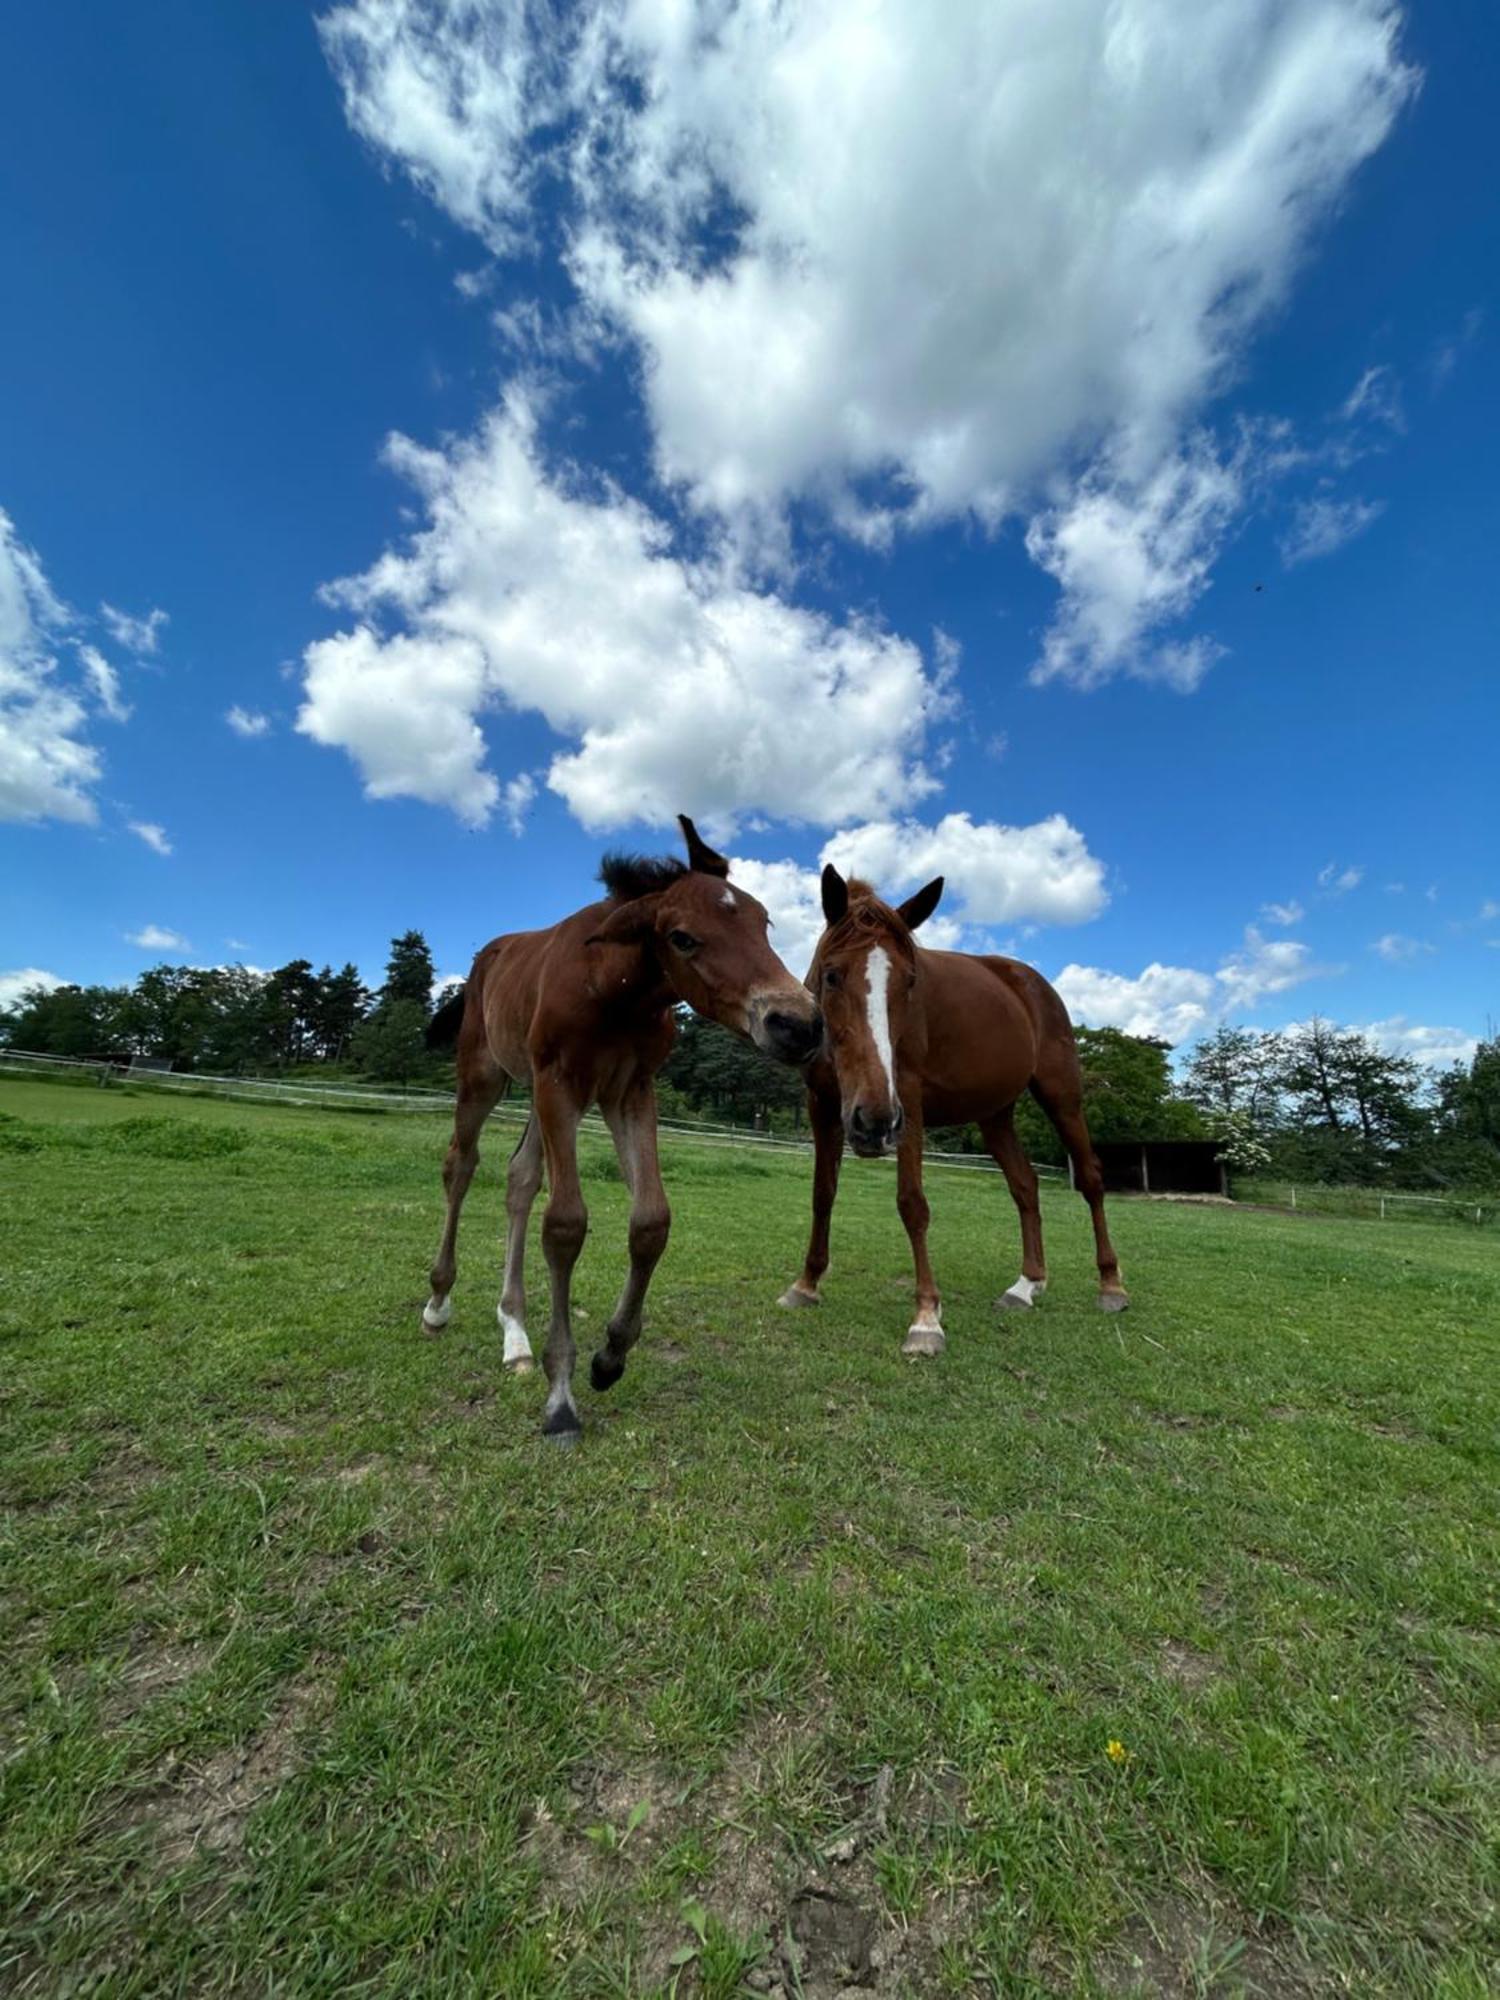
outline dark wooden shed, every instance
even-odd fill
[[[1095,1148],[1108,1192],[1209,1194],[1228,1196],[1228,1172],[1218,1158],[1219,1142],[1212,1140],[1165,1140],[1161,1141],[1109,1141],[1096,1144]]]

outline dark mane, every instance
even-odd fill
[[[672,857],[652,857],[613,852],[604,855],[597,877],[616,901],[629,901],[666,889],[688,872],[686,863]]]

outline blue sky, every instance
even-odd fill
[[[514,8],[377,0],[324,9],[160,3],[101,19],[65,5],[14,17],[0,68],[0,199],[9,305],[0,336],[0,972],[124,980],[158,958],[355,961],[377,975],[392,932],[421,926],[447,972],[494,932],[547,921],[583,900],[603,846],[668,846],[679,807],[713,828],[773,909],[789,961],[805,951],[825,853],[901,889],[942,869],[951,885],[937,939],[1015,949],[1057,979],[1078,1016],[1186,1038],[1226,1016],[1272,1026],[1320,1011],[1431,1058],[1457,1052],[1492,1019],[1500,940],[1495,765],[1496,102],[1500,27],[1479,0],[1406,17],[1374,0],[1228,0],[1213,12],[1160,0],[967,10],[829,0],[810,10],[568,7],[541,37]]]

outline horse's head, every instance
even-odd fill
[[[823,1009],[826,1052],[837,1075],[846,1132],[852,1149],[862,1157],[878,1157],[890,1151],[899,1139],[904,1121],[900,1081],[904,1051],[920,1022],[920,958],[911,933],[934,911],[943,890],[943,877],[934,880],[898,906],[885,905],[865,882],[845,880],[831,864],[822,871],[822,902],[827,928],[817,949],[807,981]]]
[[[607,858],[601,875],[617,900],[617,908],[600,924],[591,941],[637,945],[651,949],[671,989],[695,1011],[726,1026],[781,1061],[802,1064],[822,1047],[822,1017],[815,999],[772,950],[768,938],[769,916],[762,903],[729,880],[729,863],[701,840],[689,818],[681,817],[689,858],[686,868],[676,862],[638,862],[622,857]]]

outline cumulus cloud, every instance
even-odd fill
[[[1478,1046],[1478,1038],[1458,1028],[1413,1023],[1403,1014],[1363,1026],[1359,1031],[1390,1053],[1409,1056],[1426,1065],[1445,1067],[1454,1063],[1470,1063]]]
[[[436,452],[395,437],[387,456],[420,492],[428,523],[405,550],[387,552],[369,571],[326,592],[358,622],[308,649],[299,731],[354,756],[371,797],[409,796],[447,805],[469,825],[484,825],[501,800],[501,785],[487,767],[480,715],[533,710],[571,745],[554,756],[545,779],[583,825],[596,830],[637,820],[666,825],[679,809],[712,818],[722,830],[755,811],[816,824],[900,810],[936,788],[920,757],[927,724],[946,707],[944,655],[930,671],[915,646],[860,618],[838,621],[743,584],[726,550],[687,559],[660,518],[610,485],[586,489],[577,473],[543,467],[533,407],[514,393],[473,439]]]
[[[1354,498],[1340,500],[1320,495],[1297,503],[1293,508],[1290,526],[1277,543],[1284,566],[1289,568],[1332,554],[1364,532],[1383,513],[1385,502]]]
[[[1273,902],[1262,905],[1260,914],[1268,921],[1282,927],[1291,927],[1302,921],[1305,915],[1305,910],[1302,904],[1293,898],[1284,903]]]
[[[272,725],[269,717],[260,712],[248,710],[237,704],[227,709],[224,720],[237,735],[247,739],[263,737],[269,733]]]
[[[156,853],[164,857],[169,856],[173,853],[173,846],[163,827],[155,823],[130,821],[127,828]]]
[[[67,983],[57,975],[39,968],[28,967],[0,972],[0,1012],[14,1008],[26,994],[34,990],[52,991]]]
[[[1024,827],[973,821],[967,812],[952,812],[932,826],[909,820],[872,822],[837,833],[826,843],[821,856],[845,873],[863,876],[888,894],[904,894],[938,874],[946,877],[946,899],[969,924],[1003,924],[1026,920],[1060,924],[1084,922],[1098,915],[1108,901],[1102,864],[1089,851],[1083,835],[1061,814]]]
[[[126,941],[144,950],[165,951],[176,953],[185,952],[191,949],[188,940],[169,928],[149,923],[136,933],[126,933]]]
[[[1268,940],[1253,926],[1246,929],[1243,946],[1225,955],[1215,972],[1153,963],[1136,977],[1076,964],[1067,965],[1053,980],[1075,1019],[1093,1026],[1115,1026],[1131,1034],[1153,1035],[1175,1044],[1194,1035],[1220,1017],[1251,1011],[1262,998],[1287,990],[1314,977],[1330,975],[1341,968],[1316,964],[1306,944],[1290,939]]]
[[[502,252],[530,230],[541,176],[555,193],[559,244],[581,298],[580,325],[617,331],[639,351],[658,472],[710,515],[775,514],[801,496],[868,541],[939,518],[1030,519],[1029,545],[1064,593],[1040,669],[1088,684],[1121,671],[1191,688],[1216,656],[1208,637],[1159,638],[1194,602],[1243,495],[1192,434],[1360,164],[1381,145],[1418,79],[1398,53],[1399,12],[1390,0],[1254,0],[1089,0],[932,9],[916,0],[823,0],[816,6],[661,7],[594,0],[571,12],[420,0],[358,0],[331,10],[321,28],[351,124],[461,223]],[[1373,420],[1387,378],[1376,369],[1351,394],[1348,422]]]
[[[0,508],[0,820],[33,821],[50,818],[90,824],[97,816],[91,789],[100,776],[100,755],[81,737],[88,715],[81,695],[61,681],[55,647],[57,637],[71,621],[71,615],[52,591],[38,556],[19,539],[9,515]]]
[[[1208,1024],[1215,1010],[1216,991],[1213,976],[1202,971],[1153,963],[1133,978],[1096,968],[1069,963],[1052,981],[1076,1022],[1091,1026],[1111,1026],[1133,1035],[1156,1037],[1177,1044]]]
[[[135,654],[145,656],[154,655],[158,652],[161,629],[169,622],[168,613],[156,607],[143,617],[135,617],[105,602],[100,604],[100,614],[108,631],[115,642]]]

